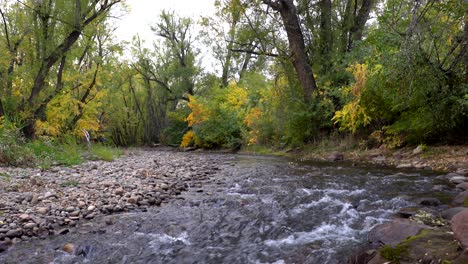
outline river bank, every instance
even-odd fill
[[[357,164],[370,164],[394,167],[398,169],[420,169],[443,172],[452,172],[460,174],[468,174],[468,146],[428,146],[408,147],[397,149],[390,149],[383,146],[379,148],[365,149],[355,148],[346,143],[337,143],[334,145],[307,145],[301,148],[279,150],[262,147],[248,147],[240,151],[241,153],[252,154],[285,156],[301,160],[340,161],[344,161]]]
[[[218,169],[216,160],[205,158],[201,161],[195,157],[183,155],[171,155],[171,152],[160,152],[157,156],[153,152],[134,150],[112,162],[98,161],[91,161],[69,167],[63,166],[52,167],[46,170],[37,168],[0,167],[0,235],[0,252],[7,250],[11,245],[37,238],[44,239],[52,235],[65,234],[85,220],[91,220],[101,215],[105,215],[135,211],[146,211],[149,207],[159,206],[174,199],[188,188],[195,188],[202,187],[202,183],[215,174]]]

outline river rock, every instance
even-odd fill
[[[43,195],[44,200],[45,199],[48,199],[57,198],[57,195],[54,193],[50,191],[49,191],[47,192]]]
[[[343,161],[344,159],[344,154],[336,151],[332,153],[328,158],[329,161]]]
[[[458,205],[468,205],[468,190],[461,193],[460,193],[454,198],[453,203],[453,204]]]
[[[73,254],[75,250],[75,246],[74,245],[70,243],[66,243],[63,247],[62,249],[65,253],[66,252],[70,254]]]
[[[464,182],[459,184],[455,187],[457,188],[460,189],[467,191],[465,190],[468,190],[468,182]]]
[[[468,247],[468,210],[464,210],[454,216],[451,221],[451,227],[454,234],[455,238],[459,241],[463,248],[467,249]]]
[[[36,223],[26,223],[24,226],[25,229],[32,229],[38,226],[37,225]]]
[[[441,214],[442,217],[447,220],[451,220],[455,215],[463,211],[468,211],[468,208],[464,207],[455,207],[443,211]]]
[[[428,197],[422,197],[424,198],[420,198],[417,200],[419,204],[426,206],[437,206],[441,204],[440,200],[436,198]]]
[[[32,205],[37,205],[39,202],[38,195],[36,194],[34,194],[30,202]]]
[[[413,168],[413,165],[410,163],[401,163],[403,164],[399,164],[395,167],[398,169],[406,169]]]
[[[456,173],[461,175],[468,176],[468,169],[462,168],[458,168],[456,172]]]
[[[408,218],[415,215],[420,209],[421,208],[415,207],[406,207],[408,208],[403,208],[398,211],[398,215],[403,218]]]
[[[43,215],[47,214],[49,210],[47,207],[38,207],[36,210],[37,213]]]
[[[358,253],[348,258],[347,264],[365,264],[369,263],[370,260],[373,259],[377,252],[376,250],[367,250]]]
[[[421,145],[417,145],[419,146],[412,151],[413,155],[418,155],[422,153],[423,151],[423,147]]]
[[[456,185],[459,184],[466,182],[468,182],[468,178],[463,176],[454,176],[449,179],[449,182]]]
[[[24,222],[28,221],[30,219],[30,215],[28,214],[21,214],[19,217],[20,220]]]
[[[120,187],[115,190],[115,194],[121,196],[124,194],[124,189],[121,187]]]
[[[394,246],[407,238],[407,237],[416,235],[417,234],[426,227],[426,226],[404,219],[399,219],[393,221],[384,223],[375,227],[369,232],[368,236],[368,240],[371,244],[376,245],[389,245]]]
[[[6,242],[2,241],[0,241],[0,253],[2,253],[8,250],[8,244]]]
[[[22,229],[17,229],[13,230],[9,230],[6,234],[6,237],[12,238],[16,237],[20,237],[24,234],[23,233]]]

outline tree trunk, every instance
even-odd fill
[[[348,49],[349,33],[353,23],[353,12],[352,14],[354,0],[347,0],[345,9],[345,13],[343,14],[343,18],[341,22],[341,31],[342,29],[340,40],[340,49],[343,54],[349,51]]]
[[[369,18],[370,12],[374,4],[374,0],[363,0],[360,8],[359,11],[355,17],[353,26],[350,31],[350,36],[348,46],[348,50],[352,50],[353,46],[356,41],[361,41],[363,36],[363,33],[365,26],[366,23]]]
[[[223,87],[227,87],[229,83],[228,83],[230,67],[231,67],[231,63],[233,52],[233,50],[232,52],[235,35],[235,33],[237,22],[234,18],[233,20],[230,27],[229,37],[230,37],[227,48],[227,52],[223,67],[222,79],[222,83]]]
[[[263,2],[278,12],[279,12],[285,28],[288,38],[289,45],[294,67],[299,79],[302,89],[305,102],[310,103],[312,92],[317,89],[315,79],[311,67],[308,62],[308,57],[305,51],[304,37],[300,26],[296,8],[293,0],[279,0],[275,1],[267,0],[263,0]]]
[[[330,70],[332,66],[332,59],[333,39],[333,35],[331,23],[332,23],[332,5],[331,0],[321,0],[320,3],[321,14],[320,19],[321,20],[320,27],[320,50],[322,63],[321,64],[322,73],[326,74]]]

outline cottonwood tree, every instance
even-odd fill
[[[13,65],[13,71],[18,71],[20,67],[14,66],[28,67],[29,72],[34,74],[28,78],[20,78],[29,89],[21,88],[21,100],[12,112],[21,113],[20,117],[25,124],[23,130],[26,136],[31,137],[35,136],[35,123],[44,113],[47,103],[61,91],[60,79],[67,61],[67,55],[82,35],[86,28],[104,21],[112,8],[124,0],[77,0],[73,1],[63,0],[35,1],[31,0],[18,3],[9,7],[17,9],[24,17],[25,23],[16,25],[22,26],[18,35],[23,36],[12,40],[11,25],[14,21],[13,13],[9,14],[2,12],[2,16],[4,32],[3,36],[7,41],[10,53],[14,53],[24,49],[23,53],[17,54],[16,60],[21,62]],[[53,71],[58,71],[57,81],[53,81],[50,76]],[[14,90],[7,82],[6,89]]]
[[[310,65],[308,59],[305,48],[304,36],[301,28],[296,6],[293,0],[278,0],[274,1],[270,0],[262,0],[263,3],[275,11],[279,13],[284,27],[287,34],[288,42],[293,64],[302,88],[303,96],[306,103],[310,102],[312,93],[318,88]]]

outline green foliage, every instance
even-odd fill
[[[77,143],[76,139],[72,136],[65,136],[60,140],[60,144],[57,147],[58,151],[55,155],[55,158],[58,163],[62,165],[69,166],[81,164],[84,161],[82,157],[83,150],[83,146]]]
[[[0,118],[0,164],[3,164],[15,166],[22,166],[30,164],[35,160],[33,154],[29,149],[24,146],[25,140],[16,124],[9,120],[4,118]]]
[[[190,113],[190,109],[187,107],[182,107],[172,112],[169,112],[167,116],[168,122],[167,128],[165,128],[163,132],[163,136],[161,140],[162,143],[170,145],[179,145],[182,141],[182,139],[188,128],[185,119]]]
[[[190,98],[189,108],[193,111],[187,118],[187,122],[196,136],[198,142],[194,142],[196,146],[207,148],[217,148],[221,147],[234,148],[239,148],[242,144],[242,130],[243,122],[249,101],[247,91],[239,86],[232,84],[226,89],[215,89],[207,96],[209,99],[194,97]],[[187,142],[182,142],[184,146],[190,144]],[[189,138],[184,139],[189,140]]]

